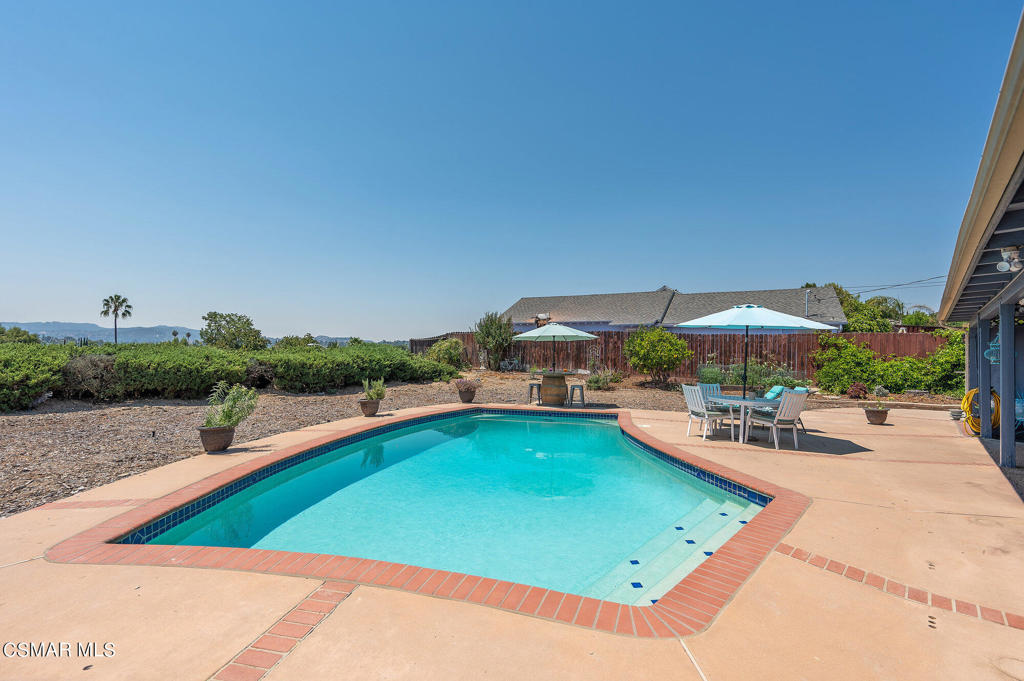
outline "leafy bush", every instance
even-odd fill
[[[649,374],[655,382],[666,382],[670,372],[679,368],[683,361],[693,355],[684,339],[659,327],[641,327],[629,335],[624,345],[624,353],[630,365],[639,372]]]
[[[270,351],[258,354],[257,358],[272,366],[275,388],[291,392],[322,392],[360,383],[365,379],[375,376],[390,380],[408,381],[449,380],[457,375],[457,371],[449,365],[438,363],[421,356],[411,354],[402,348],[381,344],[360,343],[335,349],[326,349],[322,352],[294,351]]]
[[[789,388],[808,385],[809,381],[796,377],[788,367],[770,360],[749,359],[747,369],[747,385],[766,388],[776,385],[782,385]],[[743,385],[743,363],[737,363],[721,366],[708,364],[698,367],[697,378],[699,383],[712,383],[728,385]]]
[[[114,367],[115,359],[113,355],[87,353],[71,357],[62,369],[63,383],[61,393],[67,397],[78,398],[107,397],[116,395],[117,377]]]
[[[218,382],[241,383],[246,379],[247,358],[241,353],[213,347],[166,344],[126,344],[118,347],[115,355],[114,368],[117,382],[115,394],[96,396],[105,399],[117,399],[147,397],[194,398],[209,394]]]
[[[380,400],[384,398],[386,393],[385,383],[383,378],[371,380],[365,378],[362,382],[366,401],[367,400]]]
[[[489,369],[497,371],[513,343],[513,326],[510,318],[506,318],[495,312],[488,312],[478,321],[474,329],[474,337],[478,345],[486,351],[487,363]]]
[[[851,384],[847,391],[847,396],[853,399],[864,399],[868,393],[866,385],[860,382],[856,382]]]
[[[210,405],[204,423],[204,427],[235,427],[255,411],[257,404],[258,396],[256,390],[238,384],[230,385],[225,381],[219,381],[215,386],[208,400]]]
[[[858,345],[844,338],[823,333],[819,338],[821,348],[813,359],[817,367],[815,381],[823,390],[838,394],[847,392],[853,383],[881,386],[892,393],[901,393],[910,390],[926,390],[930,392],[959,396],[963,396],[964,348],[964,335],[961,329],[943,329],[935,332],[947,342],[926,358],[904,357],[879,357],[865,345]]]
[[[586,381],[586,386],[588,390],[593,390],[606,391],[612,389],[612,383],[621,382],[621,375],[619,372],[605,371],[600,371],[590,374]],[[615,379],[617,374],[618,380]]]
[[[457,338],[449,338],[439,341],[426,350],[424,355],[427,359],[454,367],[456,369],[461,369],[465,364],[463,357],[465,347],[462,341]]]
[[[0,411],[8,411],[26,409],[48,392],[57,392],[62,384],[62,369],[72,354],[73,348],[66,346],[48,346],[31,343],[2,343],[0,347]]]
[[[218,382],[245,383],[252,387],[264,387],[273,384],[280,389],[293,392],[321,392],[359,383],[365,378],[374,377],[403,381],[450,380],[458,374],[450,365],[438,363],[395,346],[363,343],[356,346],[313,351],[309,349],[269,350],[253,353],[180,343],[167,342],[158,344],[89,345],[84,347],[15,343],[0,343],[0,411],[29,408],[35,400],[49,391],[72,397],[110,400],[145,397],[196,398],[208,395]]]

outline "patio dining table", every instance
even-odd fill
[[[782,400],[774,400],[762,398],[745,398],[737,396],[723,395],[713,395],[707,397],[708,401],[720,404],[736,406],[740,407],[740,443],[746,443],[746,425],[748,416],[751,409],[755,407],[778,408]]]

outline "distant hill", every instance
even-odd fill
[[[54,322],[0,322],[0,326],[8,327],[17,326],[41,337],[45,336],[50,339],[59,340],[66,338],[86,338],[93,341],[114,342],[114,331],[112,327],[103,327],[93,323]],[[118,326],[118,341],[129,343],[152,343],[172,341],[172,331],[177,330],[180,337],[184,337],[185,333],[192,333],[192,340],[199,341],[199,330],[187,327],[160,325],[149,327]]]
[[[78,339],[85,338],[93,341],[114,342],[114,332],[112,327],[103,327],[93,323],[54,322],[0,322],[0,326],[7,328],[17,326],[31,333],[39,335],[45,342],[58,342],[66,338]],[[184,338],[185,333],[191,333],[192,342],[200,341],[200,330],[187,327],[160,325],[148,327],[136,327],[118,326],[118,341],[125,343],[155,343],[173,340],[172,331],[177,330],[180,338]],[[314,340],[325,346],[331,342],[336,342],[340,345],[346,345],[352,337],[335,337],[323,335],[316,335]],[[408,341],[379,341],[383,343],[404,347],[408,346]],[[269,338],[271,343],[277,342],[278,338]]]

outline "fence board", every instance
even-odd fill
[[[528,366],[550,367],[554,351],[554,363],[560,369],[586,369],[594,365],[633,374],[623,353],[623,346],[630,331],[597,331],[597,340],[570,342],[540,342],[516,342],[508,356],[517,358]],[[764,360],[771,359],[788,367],[800,378],[812,378],[814,373],[812,358],[819,348],[817,334],[750,334],[749,357]],[[698,366],[707,363],[727,364],[743,362],[744,334],[703,334],[666,329],[685,339],[694,354],[670,375],[679,378],[692,378],[696,376]],[[859,344],[865,344],[879,355],[925,357],[943,344],[945,340],[929,333],[842,333],[837,334]],[[437,341],[451,337],[460,339],[466,347],[465,358],[474,367],[482,363],[482,355],[471,332],[452,332],[430,338],[409,340],[412,353],[422,353]]]

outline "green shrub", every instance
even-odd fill
[[[380,400],[384,399],[386,392],[385,383],[383,378],[371,380],[365,378],[362,382],[364,394],[366,400]]]
[[[488,368],[495,371],[499,370],[501,361],[505,359],[506,354],[513,343],[513,325],[510,318],[506,318],[495,312],[488,312],[478,321],[474,329],[474,338],[479,346],[486,351],[486,355]]]
[[[823,390],[837,394],[845,393],[854,382],[877,384],[881,382],[875,380],[875,353],[864,345],[858,345],[845,338],[827,333],[819,334],[820,348],[813,358],[816,366],[815,382]]]
[[[386,380],[412,381],[449,380],[457,375],[457,370],[450,365],[438,363],[421,356],[413,355],[401,348],[380,344],[360,343],[335,349],[325,349],[321,352],[293,351],[271,351],[259,354],[258,358],[272,367],[275,388],[291,392],[322,392],[360,383],[369,377],[382,377]]]
[[[437,342],[429,348],[424,354],[427,359],[454,367],[456,369],[464,368],[465,364],[463,357],[465,347],[462,341],[456,338],[448,338]]]
[[[820,349],[814,356],[816,368],[815,381],[822,390],[838,394],[846,393],[853,383],[880,386],[893,393],[901,393],[910,390],[926,390],[930,392],[959,396],[963,396],[964,348],[964,335],[961,329],[943,329],[935,333],[947,341],[926,358],[904,357],[879,357],[865,345],[858,345],[844,338],[825,333],[819,337]]]
[[[660,327],[641,327],[629,335],[624,345],[624,353],[631,366],[641,373],[649,374],[655,382],[666,382],[670,372],[679,368],[684,360],[690,357],[693,353],[683,338]]]
[[[257,404],[258,396],[256,390],[252,388],[247,388],[239,384],[230,385],[225,381],[219,381],[215,386],[208,399],[209,407],[204,423],[204,427],[235,427],[255,411]]]
[[[611,383],[621,381],[621,373],[618,381],[614,380],[614,376],[619,372],[603,371],[599,371],[589,375],[586,381],[586,386],[588,390],[595,390],[604,391],[613,389]]]
[[[127,344],[118,346],[115,356],[114,367],[117,385],[114,394],[96,396],[105,399],[118,399],[148,397],[193,398],[209,395],[218,382],[241,383],[246,379],[247,358],[243,353],[206,346],[188,346],[180,344],[162,343],[158,344]]]
[[[38,399],[48,392],[57,392],[62,384],[62,369],[74,351],[73,347],[18,342],[20,343],[0,343],[0,411],[9,411],[27,409]]]

